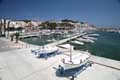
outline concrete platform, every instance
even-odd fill
[[[43,59],[39,59],[34,56],[30,51],[30,48],[26,48],[26,49],[15,50],[11,51],[3,52],[0,53],[0,79],[3,80],[70,80],[70,78],[66,77],[60,77],[56,76],[56,70],[61,61],[62,58],[67,56],[67,53],[66,53],[52,57],[48,58],[47,60]],[[88,68],[80,74],[79,74],[75,80],[120,80],[120,70],[113,69],[108,67],[97,64],[93,64],[93,66]]]
[[[102,57],[92,55],[90,59],[90,61],[91,61],[97,64],[111,68],[118,70],[120,70],[120,61],[110,59]]]

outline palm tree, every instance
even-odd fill
[[[19,37],[20,34],[17,32],[15,33],[16,39],[16,43],[18,43]]]
[[[2,35],[2,21],[0,19],[0,35]]]
[[[7,39],[9,35],[9,29],[10,21],[8,21],[7,28],[8,34],[7,35]]]
[[[4,25],[3,29],[4,27],[4,34],[3,34],[5,37],[6,29],[6,19],[3,20],[4,24],[3,27]]]

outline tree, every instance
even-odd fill
[[[44,28],[42,29],[47,29],[48,28],[48,24],[49,22],[47,20],[46,22],[42,22],[39,26],[42,26]]]
[[[20,20],[23,21],[26,23],[28,23],[32,21],[30,20]]]
[[[10,28],[9,30],[10,26],[9,28],[10,22],[9,20],[8,22],[7,27],[8,35],[7,33],[7,37],[8,39]]]
[[[4,30],[4,34],[3,34],[5,37],[6,29],[6,19],[2,20],[4,21],[4,26],[3,24],[4,28],[3,26]]]
[[[16,39],[16,43],[18,43],[19,37],[20,34],[17,32],[15,33]]]
[[[21,27],[19,27],[15,29],[19,32],[23,32],[21,31],[25,28]]]
[[[56,23],[49,23],[47,24],[48,26],[51,30],[56,29],[57,25]]]
[[[79,22],[82,24],[84,24],[84,22]]]
[[[64,19],[60,21],[64,22],[68,22],[77,23],[79,21],[76,21],[68,19]]]
[[[71,29],[75,26],[67,22],[64,22],[59,25],[65,29],[66,28],[67,28]]]
[[[55,29],[56,29],[57,25],[57,23],[53,22],[51,22],[47,21],[42,23],[38,26],[41,26],[45,29],[52,29],[50,30]]]
[[[2,35],[2,21],[0,21],[0,35]]]

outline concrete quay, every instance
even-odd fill
[[[47,60],[39,58],[36,58],[33,54],[32,55],[30,51],[31,49],[29,48],[25,48],[27,49],[11,50],[13,51],[1,52],[0,55],[0,79],[3,80],[70,80],[70,77],[60,77],[56,75],[56,71],[58,67],[58,66],[61,62],[61,59],[67,56],[68,56],[69,52],[70,51],[66,52],[63,51],[63,54],[48,58]],[[78,77],[74,79],[77,80],[120,80],[120,70],[118,70],[101,65],[95,63],[95,64],[92,65],[92,67],[89,67],[77,76]],[[75,54],[79,52],[80,51],[73,51],[73,54]],[[114,65],[117,63],[111,63]],[[105,58],[104,61],[106,61]],[[92,56],[91,58],[93,58]],[[120,65],[120,62],[119,63]]]
[[[91,55],[90,61],[91,61],[96,64],[108,67],[113,69],[120,70],[120,61],[110,59],[102,57]]]
[[[46,60],[41,58],[37,58],[32,54],[31,53],[31,49],[35,47],[34,46],[30,46],[30,48],[18,49],[9,51],[1,52],[0,53],[0,80],[70,80],[70,77],[61,77],[57,76],[56,72],[59,64],[61,64],[61,59],[62,59],[69,56],[69,50],[63,49],[61,49],[63,53],[64,54],[57,55],[53,57],[51,57]],[[89,67],[77,76],[78,77],[74,79],[77,80],[120,80],[120,61],[113,60],[96,56],[91,55],[90,61],[94,62],[95,63],[91,66],[93,67]],[[56,42],[54,43],[48,44],[48,46],[54,46],[65,42],[71,39],[73,39],[79,37],[81,35],[76,36],[73,36],[73,38],[68,38],[62,41],[61,39],[61,43]],[[81,51],[72,51],[73,55],[76,54],[77,54]]]
[[[46,46],[54,46],[64,43],[68,41],[76,38],[82,36],[86,34],[78,34],[76,35],[72,35],[74,36],[61,40],[59,40],[55,42],[45,45]]]

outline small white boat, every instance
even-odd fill
[[[53,54],[57,54],[59,51],[58,47],[51,47],[53,46],[49,47],[51,46],[48,47],[44,46],[37,49],[32,49],[31,52],[37,56],[35,57],[43,57],[48,56]]]
[[[53,39],[50,39],[46,41],[50,42],[55,42],[57,40]]]
[[[96,42],[90,39],[88,39],[79,38],[76,40],[83,42],[92,43]]]
[[[90,36],[95,36],[96,37],[100,35],[98,34],[87,34]]]
[[[90,57],[90,53],[89,52],[81,51],[82,52],[75,54],[77,55],[70,56],[70,59],[69,57],[67,58],[63,58],[62,61],[62,66],[64,69],[64,70],[77,68],[84,65],[88,62],[88,60]]]
[[[120,33],[120,30],[117,32]]]
[[[84,43],[79,41],[71,41],[70,43],[82,45],[84,45]]]
[[[75,47],[69,44],[63,44],[61,45],[57,45],[62,48],[69,49],[71,48],[72,51],[74,48]]]
[[[84,40],[85,39],[97,40],[97,38],[91,37],[87,35],[83,36]]]
[[[65,38],[71,37],[71,35],[70,34],[66,34],[62,36]]]
[[[48,41],[47,39],[47,42],[51,42],[53,41],[49,39]]]

